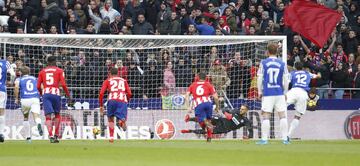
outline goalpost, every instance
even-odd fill
[[[104,132],[97,138],[105,138],[107,134],[106,125],[106,117],[101,117],[99,113],[98,95],[102,82],[107,78],[109,69],[113,67],[118,68],[119,75],[127,79],[132,89],[134,96],[129,104],[128,117],[128,128],[127,132],[115,131],[124,139],[148,139],[154,135],[154,139],[194,139],[198,137],[190,134],[180,134],[180,129],[189,129],[197,127],[195,123],[184,123],[184,117],[186,113],[184,99],[185,92],[200,71],[206,72],[209,78],[222,98],[222,108],[227,109],[239,109],[241,104],[247,104],[250,108],[248,115],[254,126],[254,137],[258,138],[260,131],[260,101],[257,100],[256,75],[258,64],[265,56],[266,47],[269,42],[275,42],[279,44],[279,55],[286,63],[287,53],[286,36],[145,36],[133,35],[129,36],[115,35],[60,35],[16,34],[0,34],[0,55],[11,63],[14,68],[25,65],[31,68],[31,75],[37,76],[39,71],[46,66],[46,57],[50,55],[58,56],[58,66],[64,69],[67,83],[75,102],[75,108],[68,108],[63,100],[62,115],[62,124],[63,139],[93,139],[92,130],[93,126],[100,126]],[[6,133],[7,139],[24,139],[21,134],[22,114],[19,106],[14,103],[13,89],[10,84],[7,91],[8,95],[6,115]],[[270,135],[274,138],[279,138],[277,120],[272,119],[272,127]],[[242,137],[244,131],[241,129],[233,134],[219,136],[229,138],[236,137]],[[36,128],[34,128],[33,139],[47,139],[46,135],[42,137],[36,137]]]

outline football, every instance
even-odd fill
[[[99,135],[101,133],[101,129],[99,127],[95,126],[94,126],[92,130],[93,134],[95,135]]]
[[[311,107],[315,106],[316,105],[316,101],[312,100],[309,100],[308,102],[308,106]]]

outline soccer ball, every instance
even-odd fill
[[[93,127],[92,131],[94,135],[99,135],[101,132],[100,128],[95,126],[96,127]]]
[[[316,106],[316,101],[312,100],[309,100],[308,102],[308,106],[311,107],[312,107]]]

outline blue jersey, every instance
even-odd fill
[[[7,74],[9,68],[10,70],[10,63],[8,61],[4,60],[0,60],[0,91],[5,92],[6,92],[6,88]]]
[[[279,59],[275,57],[269,57],[269,58],[262,60],[260,66],[258,73],[258,76],[263,78],[262,81],[262,91],[263,96],[275,96],[284,95],[284,85],[283,81],[284,77],[286,77],[287,73],[287,69],[285,63]]]
[[[33,77],[34,76],[24,75],[26,76],[22,76],[19,80],[20,93],[20,97],[21,99],[32,98],[39,98],[39,95],[37,87],[36,89],[37,82],[37,78]]]
[[[309,86],[310,82],[314,75],[306,71],[300,70],[298,71],[292,71],[290,74],[290,78],[291,82],[290,83],[292,84],[292,88],[301,88],[307,91],[310,89]]]

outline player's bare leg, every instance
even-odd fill
[[[211,119],[207,119],[203,122],[205,122],[207,135],[207,142],[211,142],[212,135],[213,131],[213,125],[211,123]]]
[[[3,134],[5,125],[5,110],[4,108],[0,108],[0,143],[5,141],[3,140],[5,139]]]
[[[45,122],[46,128],[47,126],[48,134],[50,139],[50,143],[54,143],[54,138],[52,130],[53,128],[52,123],[51,114],[46,114],[48,115],[45,115],[46,120]]]
[[[109,142],[112,143],[114,142],[114,126],[115,128],[114,121],[114,117],[113,116],[108,118],[109,131],[110,137]]]
[[[281,111],[283,112],[278,112],[279,117],[280,121],[280,129],[282,136],[283,144],[289,144],[288,129],[288,125],[286,111]]]
[[[119,120],[118,123],[120,127],[121,127],[123,131],[126,131],[127,129],[126,120],[125,119],[123,120]]]
[[[36,113],[32,113],[34,120],[37,126],[38,131],[40,136],[43,136],[43,131],[41,122],[40,115]]]
[[[59,134],[60,126],[61,118],[60,113],[55,113],[54,121],[55,125],[55,130],[54,143],[59,143]]]

